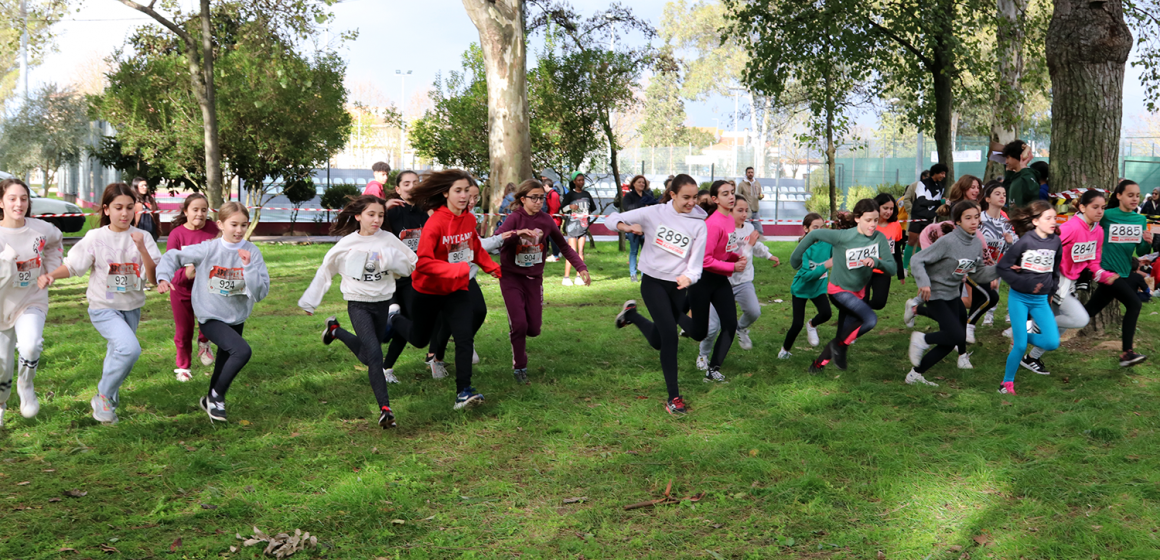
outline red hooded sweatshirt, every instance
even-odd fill
[[[477,264],[487,273],[499,272],[500,268],[483,249],[475,230],[476,218],[471,212],[464,212],[457,216],[444,206],[437,209],[428,219],[422,231],[417,251],[418,261],[412,277],[413,288],[418,292],[430,295],[445,295],[468,288],[471,261]]]

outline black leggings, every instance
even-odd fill
[[[688,329],[690,337],[700,342],[707,336],[710,317],[710,304],[717,312],[721,326],[708,367],[721,367],[733,342],[737,328],[737,314],[734,294],[728,277],[705,271],[699,281],[690,287],[688,298],[692,314],[692,328]]]
[[[441,323],[446,323],[457,342],[455,354],[456,378],[456,393],[460,392],[471,386],[472,374],[472,356],[474,341],[474,332],[472,320],[472,307],[468,290],[461,290],[444,295],[434,295],[414,292],[412,302],[416,313],[410,318],[401,315],[396,317],[393,325],[396,332],[412,345],[420,348],[428,345],[437,326]]]
[[[401,317],[413,317],[413,308],[414,291],[409,277],[398,278],[396,285],[396,290],[391,302],[400,305]],[[397,331],[390,340],[390,344],[383,363],[384,369],[392,369],[408,343]]]
[[[1122,326],[1122,352],[1132,351],[1134,344],[1134,336],[1139,315],[1143,304],[1136,295],[1136,290],[1129,284],[1127,280],[1121,277],[1117,279],[1111,284],[1099,284],[1094,293],[1086,304],[1085,309],[1091,318],[1099,313],[1114,299],[1119,301],[1125,305]]]
[[[967,321],[970,325],[977,325],[978,321],[988,311],[996,307],[999,301],[999,295],[997,290],[992,289],[989,283],[985,283],[980,285],[968,278],[967,283],[970,287],[972,296],[970,310]]]
[[[926,342],[933,347],[924,356],[915,371],[923,374],[940,361],[955,348],[966,348],[966,335],[967,313],[961,298],[956,297],[950,300],[937,300],[933,299],[925,303],[928,316],[938,321],[940,331],[924,335]]]
[[[876,326],[877,317],[873,310],[866,303],[851,292],[845,291],[829,294],[829,299],[838,310],[837,333],[832,343],[838,346],[847,346],[857,338],[866,334]],[[832,358],[831,344],[827,344],[817,360],[818,364],[826,365]]]
[[[831,306],[825,294],[809,299],[792,296],[793,321],[786,335],[783,345],[783,349],[788,352],[803,328],[807,302],[812,301],[817,311],[816,315],[809,321],[812,326],[816,327],[828,321],[832,317]]]
[[[470,295],[472,311],[472,325],[474,334],[478,332],[484,323],[487,315],[487,306],[479,285],[473,277],[469,282],[468,291]],[[443,361],[451,334],[450,329],[445,322],[437,323],[436,330],[431,339],[429,354],[433,354],[437,360]]]
[[[888,274],[878,272],[874,272],[866,287],[863,299],[873,310],[881,310],[885,308],[889,294],[891,278]]]
[[[383,371],[382,339],[385,332],[390,301],[362,302],[347,301],[349,320],[356,334],[352,334],[341,328],[335,329],[334,336],[343,342],[367,368],[371,388],[380,407],[389,406],[389,394]]]
[[[676,282],[660,280],[643,273],[640,288],[642,299],[653,320],[646,319],[637,311],[630,311],[626,317],[632,324],[636,325],[651,346],[660,351],[660,359],[669,399],[679,397],[677,356],[678,348],[678,325],[688,331],[692,331],[692,320],[683,312],[687,307],[688,290],[678,289]]]
[[[200,330],[206,337],[218,347],[216,357],[214,371],[210,381],[211,397],[215,400],[223,400],[233,380],[250,359],[252,354],[251,348],[242,336],[245,322],[234,325],[229,325],[217,320],[212,319],[200,324]]]

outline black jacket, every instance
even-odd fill
[[[622,202],[623,210],[627,211],[657,204],[659,202],[650,190],[646,188],[642,195],[638,195],[634,189],[630,189],[628,193],[623,196]]]
[[[911,212],[911,218],[915,220],[934,220],[936,217],[936,211],[942,203],[942,199],[945,198],[945,188],[944,183],[936,183],[929,177],[922,180],[916,189],[915,196]]]

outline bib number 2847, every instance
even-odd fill
[[[686,257],[692,242],[691,237],[679,231],[662,224],[658,226],[652,243],[661,249],[681,258]]]

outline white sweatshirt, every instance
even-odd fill
[[[705,220],[708,216],[703,209],[696,205],[689,213],[678,213],[670,202],[636,209],[625,212],[614,212],[605,218],[605,227],[615,230],[618,223],[629,225],[639,224],[643,229],[644,245],[638,265],[639,270],[656,279],[675,282],[681,274],[695,284],[701,277],[707,234]]]
[[[742,271],[734,273],[729,279],[732,286],[753,282],[755,273],[754,264],[755,257],[768,260],[772,255],[767,246],[760,241],[751,247],[746,239],[756,230],[748,220],[742,227],[737,229],[730,237],[729,245],[738,244],[737,251],[730,251],[729,246],[726,251],[738,252],[748,260],[746,268]]]
[[[167,252],[157,267],[158,278],[172,278],[177,269],[193,264],[197,272],[191,292],[192,307],[199,323],[216,320],[232,326],[245,322],[251,314],[253,305],[268,296],[270,280],[262,254],[256,246],[247,240],[232,245],[219,238]],[[244,264],[238,252],[243,249],[250,253],[250,264]]]
[[[91,272],[86,293],[90,309],[113,309],[123,311],[138,309],[144,305],[145,267],[141,256],[131,237],[132,232],[140,232],[143,236],[147,252],[157,264],[161,259],[161,255],[150,233],[131,226],[124,232],[113,232],[108,225],[86,233],[82,240],[69,250],[64,262],[71,276],[81,276]]]
[[[312,314],[331,287],[333,275],[341,275],[340,290],[345,301],[378,302],[389,300],[396,290],[396,278],[410,276],[417,264],[417,255],[403,242],[390,232],[380,230],[371,236],[362,236],[357,231],[345,236],[328,251],[312,282],[298,301],[298,307]]]
[[[57,228],[46,222],[33,218],[26,218],[24,228],[0,228],[0,248],[11,247],[15,268],[0,300],[0,330],[12,329],[17,318],[30,308],[39,309],[47,315],[49,291],[38,289],[37,278],[54,270],[60,266],[63,260],[62,235]]]

